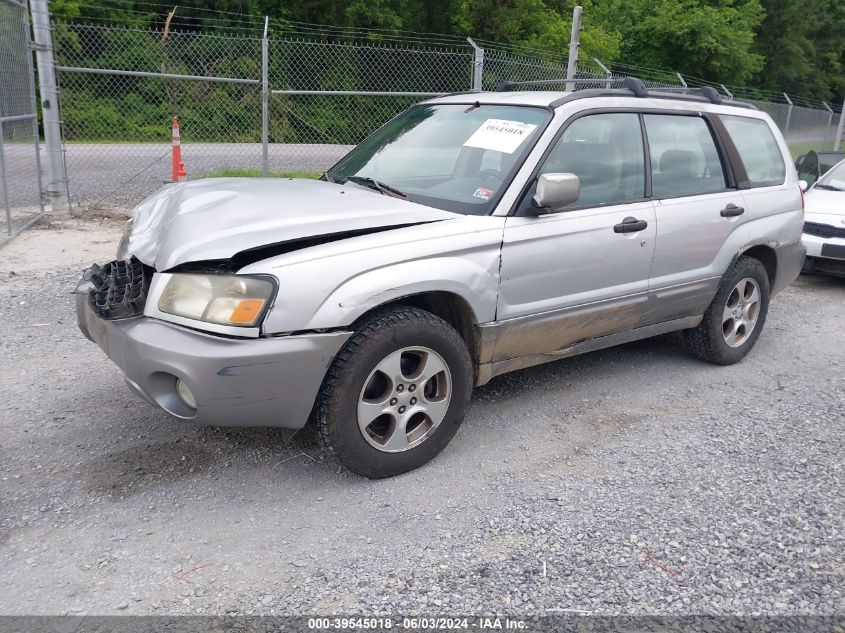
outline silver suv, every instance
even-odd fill
[[[503,90],[442,96],[411,107],[377,130],[317,180],[211,179],[169,185],[137,206],[116,261],[87,270],[76,294],[80,328],[124,371],[128,385],[144,399],[184,421],[224,425],[277,425],[291,435],[310,420],[327,448],[350,470],[371,478],[394,476],[425,464],[448,444],[464,417],[472,389],[500,374],[646,337],[680,330],[691,354],[716,364],[737,363],[752,349],[763,328],[770,299],[797,277],[802,265],[802,196],[785,142],[768,115],[707,89],[698,94],[649,93],[639,80],[629,79],[621,89],[563,92]]]

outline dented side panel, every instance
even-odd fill
[[[268,334],[327,329],[347,326],[372,309],[403,297],[428,292],[447,292],[455,294],[471,307],[476,324],[494,321],[499,279],[500,249],[505,218],[486,216],[466,216],[447,222],[437,222],[404,228],[398,231],[363,236],[289,253],[247,266],[239,272],[246,274],[262,273],[275,275],[279,281],[279,291],[273,309],[264,324],[264,332]]]

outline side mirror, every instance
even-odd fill
[[[801,190],[801,191],[806,192],[809,187],[808,182],[805,180],[799,180],[798,184]]]
[[[538,214],[559,212],[569,205],[577,201],[580,196],[580,179],[573,173],[548,173],[540,175],[537,181],[536,192],[532,199],[532,204],[538,210]]]

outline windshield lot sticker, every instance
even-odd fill
[[[512,154],[537,126],[530,124],[514,121],[495,119],[487,119],[470,137],[463,146],[490,150]]]
[[[473,195],[474,198],[479,198],[483,200],[489,200],[493,195],[494,191],[490,189],[478,187],[475,191]]]

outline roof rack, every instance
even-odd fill
[[[621,88],[629,90],[636,97],[643,98],[651,96],[656,97],[662,96],[667,97],[677,94],[688,98],[701,96],[712,104],[723,104],[723,97],[716,89],[710,86],[705,86],[693,88],[685,87],[661,87],[650,91],[640,78],[628,76],[617,79],[562,79],[537,80],[517,82],[502,82],[496,87],[496,91],[511,91],[520,87],[542,85],[569,84],[621,84]]]
[[[520,87],[540,85],[569,84],[595,84],[622,83],[622,79],[612,79],[610,80],[604,79],[572,78],[574,79],[559,79],[537,80],[513,82],[509,81],[503,81],[496,86],[495,91],[500,92],[505,92],[514,90]]]

